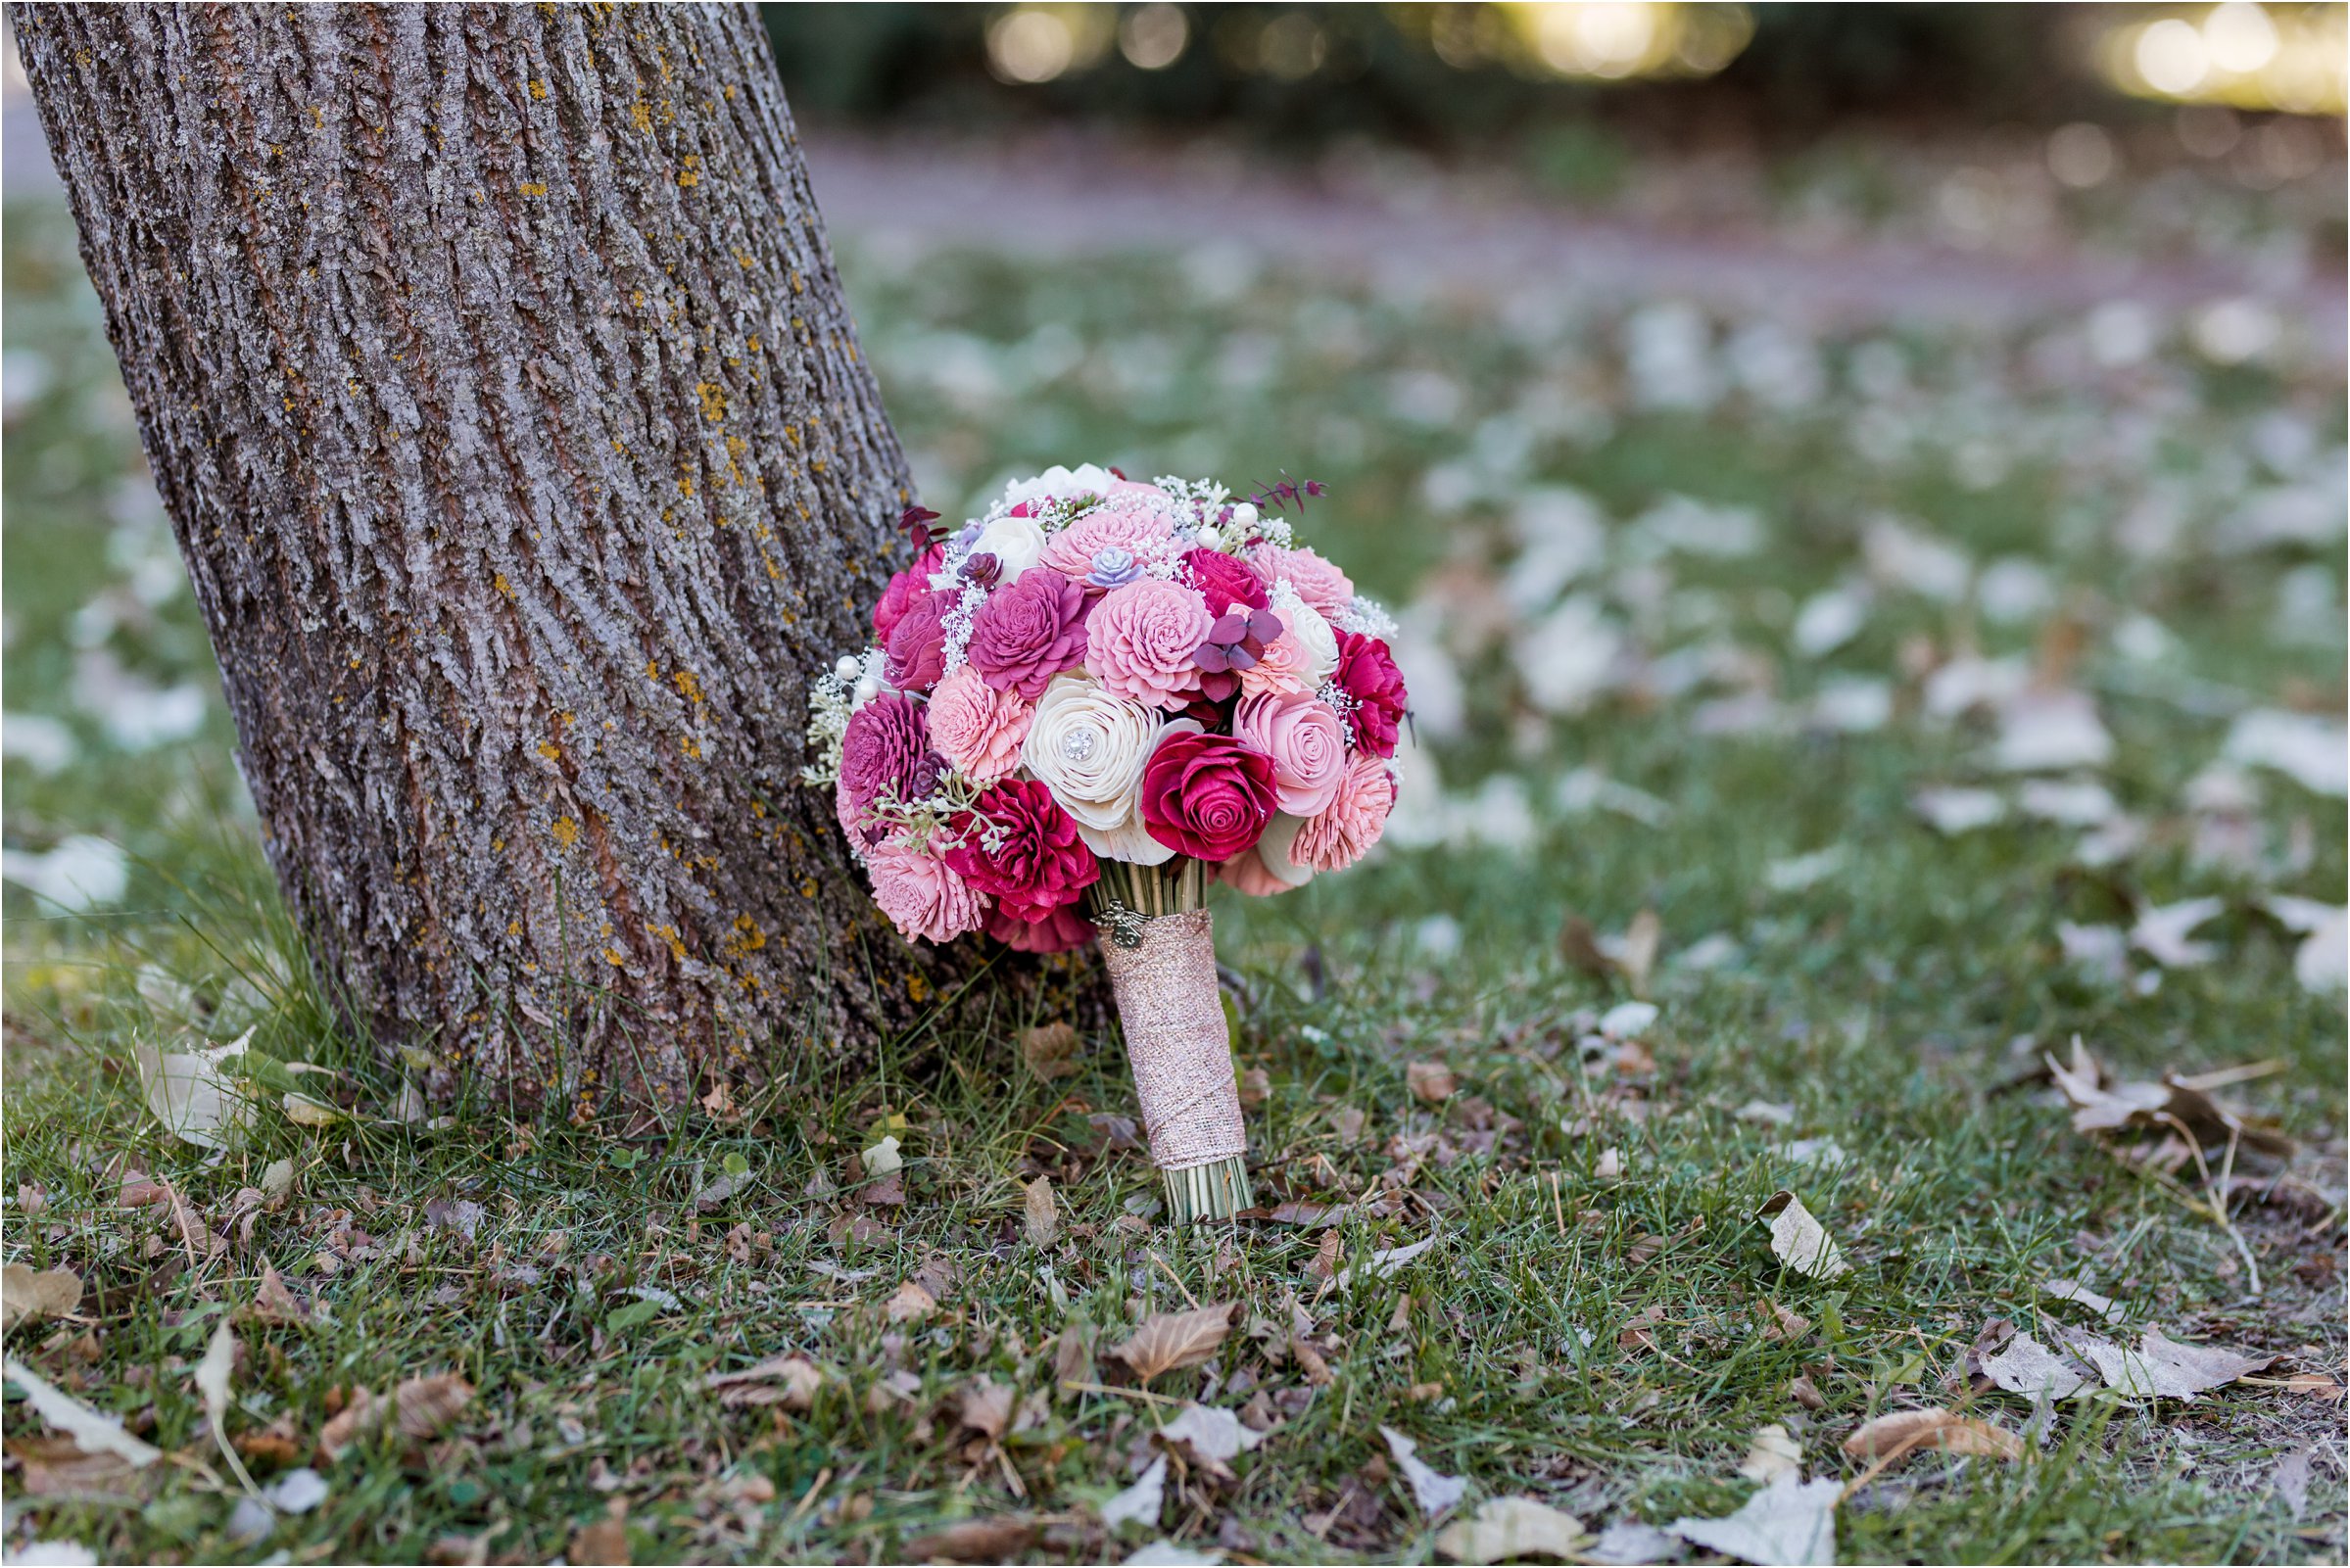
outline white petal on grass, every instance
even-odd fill
[[[62,721],[51,716],[26,713],[0,714],[0,757],[25,765],[40,776],[52,776],[72,764],[80,747],[72,730]]]
[[[1340,1271],[1335,1282],[1339,1289],[1349,1288],[1360,1279],[1379,1279],[1388,1277],[1405,1267],[1436,1245],[1440,1237],[1431,1235],[1422,1240],[1403,1247],[1374,1251],[1365,1264]]]
[[[70,1438],[85,1453],[112,1453],[134,1467],[146,1467],[162,1456],[161,1450],[125,1432],[120,1419],[100,1412],[55,1388],[10,1355],[0,1367],[6,1377],[24,1391],[27,1404],[49,1425]]]
[[[1614,1565],[1650,1564],[1659,1562],[1676,1549],[1673,1538],[1661,1529],[1636,1521],[1622,1521],[1606,1528],[1594,1543],[1584,1549],[1583,1555],[1591,1562]]]
[[[903,1161],[899,1153],[899,1140],[893,1136],[884,1136],[876,1145],[861,1152],[861,1162],[869,1177],[885,1176],[902,1168]]]
[[[1469,1518],[1453,1521],[1437,1534],[1436,1551],[1459,1563],[1481,1565],[1539,1555],[1572,1561],[1585,1535],[1580,1519],[1527,1497],[1486,1498]]]
[[[2264,902],[2269,913],[2287,928],[2304,934],[2295,959],[2295,976],[2306,990],[2322,994],[2339,991],[2350,985],[2350,908],[2287,895],[2274,895]]]
[[[1814,695],[1809,719],[1814,728],[1849,734],[1873,733],[1886,727],[1893,715],[1893,689],[1890,682],[1879,678],[1847,677],[1825,681]]]
[[[1807,658],[1820,658],[1850,641],[1865,628],[1870,604],[1864,591],[1839,587],[1819,593],[1806,599],[1798,613],[1791,636],[1796,650]]]
[[[1161,1513],[1168,1463],[1166,1454],[1155,1456],[1136,1482],[1102,1504],[1098,1514],[1104,1529],[1113,1536],[1124,1526],[1136,1522],[1147,1528],[1156,1528]]]
[[[89,834],[72,834],[45,853],[12,850],[0,851],[0,876],[24,887],[58,911],[72,914],[120,900],[127,884],[127,864],[122,850],[109,840]]]
[[[1849,1162],[1850,1157],[1839,1142],[1830,1136],[1793,1141],[1779,1146],[1777,1153],[1798,1164],[1816,1165],[1823,1169],[1832,1170],[1840,1168]]]
[[[284,1513],[299,1514],[315,1509],[329,1495],[329,1486],[317,1471],[307,1466],[284,1473],[263,1490],[263,1497],[270,1505]]]
[[[1955,603],[1967,595],[1973,574],[1971,558],[1951,544],[1889,518],[1872,523],[1863,535],[1863,551],[1873,578],[1940,602]]]
[[[1846,864],[1849,850],[1845,844],[1834,844],[1805,854],[1770,862],[1764,869],[1764,884],[1773,892],[1790,893],[1803,890],[1836,875]]]
[[[23,1565],[26,1568],[81,1568],[99,1563],[100,1559],[89,1546],[76,1542],[34,1540],[23,1547],[9,1552],[6,1561],[11,1565]]]
[[[1965,655],[1942,665],[1929,676],[1922,690],[1922,707],[1929,717],[1943,720],[1954,719],[1975,708],[2000,708],[2030,686],[2031,670],[2027,661],[2013,656],[1990,660]]]
[[[2094,781],[2031,779],[2024,782],[2018,792],[2018,806],[2026,816],[2065,826],[2095,827],[2112,819],[2120,810],[2112,792],[2102,784]]]
[[[2350,794],[2350,732],[2339,721],[2282,710],[2259,709],[2237,716],[2221,750],[2224,759],[2246,766],[2266,767],[2284,775],[2314,792],[2338,797]]]
[[[2047,570],[2035,561],[2019,556],[2004,556],[1987,565],[1976,582],[1977,603],[1987,618],[1999,624],[2014,625],[2031,622],[2045,614],[2055,602],[2054,584]]]
[[[1381,1425],[1380,1430],[1397,1467],[1403,1471],[1414,1497],[1424,1516],[1432,1519],[1440,1516],[1457,1504],[1466,1490],[1465,1478],[1444,1475],[1416,1457],[1417,1442],[1391,1428]]]
[[[1576,768],[1560,778],[1551,796],[1555,807],[1561,816],[1579,816],[1597,809],[1610,810],[1651,827],[1660,827],[1673,816],[1671,804],[1653,794],[1612,780],[1588,765]]]
[[[2216,945],[2188,940],[2190,932],[2225,910],[2225,900],[2214,895],[2142,910],[2130,933],[2131,944],[2167,968],[2196,967],[2209,962],[2219,953]]]
[[[1994,825],[2004,819],[2008,808],[2005,799],[1995,791],[1971,787],[1928,787],[1914,792],[1911,805],[1927,823],[1944,835],[1953,836]]]
[[[2045,772],[2103,767],[2112,759],[2113,741],[2090,696],[2084,691],[2027,689],[2001,706],[2000,733],[1989,760],[1991,766],[2007,772]]]
[[[2066,961],[2085,974],[2118,985],[2129,978],[2128,934],[2119,927],[2099,925],[2081,926],[2059,921],[2057,932]]]
[[[1755,1216],[1768,1223],[1773,1254],[1783,1264],[1813,1278],[1834,1279],[1848,1271],[1849,1265],[1820,1223],[1792,1192],[1781,1190],[1760,1206]]]
[[[1633,1001],[1618,1004],[1607,1011],[1599,1021],[1599,1031],[1613,1040],[1630,1040],[1644,1038],[1659,1018],[1659,1007],[1652,1003]]]
[[[1806,1482],[1791,1471],[1757,1492],[1735,1513],[1720,1519],[1681,1518],[1666,1528],[1689,1543],[1751,1564],[1786,1565],[1798,1568],[1832,1568],[1836,1561],[1835,1511],[1844,1487],[1835,1478]]]
[[[1517,641],[1516,661],[1529,700],[1539,711],[1556,716],[1578,714],[1613,685],[1614,671],[1624,646],[1622,634],[1592,596],[1572,594]]]
[[[1224,1562],[1224,1553],[1219,1547],[1203,1552],[1194,1550],[1163,1538],[1150,1544],[1125,1558],[1124,1563],[1138,1568],[1206,1568]]]

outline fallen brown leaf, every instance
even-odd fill
[[[1169,1371],[1195,1365],[1210,1359],[1227,1339],[1236,1304],[1225,1303],[1179,1313],[1158,1313],[1145,1320],[1135,1333],[1110,1353],[1124,1362],[1144,1384]]]
[[[18,1262],[0,1270],[0,1329],[13,1328],[22,1323],[70,1314],[78,1307],[84,1289],[80,1277],[65,1268],[37,1271]]]
[[[703,1379],[703,1389],[718,1393],[720,1404],[730,1407],[780,1405],[791,1411],[807,1411],[824,1382],[824,1373],[806,1356],[793,1352],[772,1356],[748,1368],[712,1374]]]
[[[2026,1449],[2020,1437],[1984,1420],[1961,1416],[1942,1407],[1888,1413],[1864,1424],[1845,1440],[1842,1450],[1849,1457],[1862,1460],[1894,1459],[1928,1447],[1954,1453],[2006,1460],[2020,1460]]]
[[[320,1432],[319,1447],[329,1460],[339,1459],[350,1449],[388,1423],[404,1438],[419,1442],[436,1436],[460,1414],[475,1392],[470,1384],[453,1373],[410,1378],[398,1385],[387,1402],[362,1388],[355,1390],[345,1407]]]
[[[1080,1040],[1075,1028],[1067,1022],[1056,1022],[1028,1029],[1022,1037],[1022,1058],[1030,1072],[1041,1081],[1048,1081],[1073,1075],[1080,1069],[1077,1060],[1080,1047]]]
[[[920,1320],[935,1309],[937,1303],[932,1292],[916,1281],[907,1279],[886,1305],[886,1311],[890,1320],[901,1323]]]
[[[1029,1547],[1036,1534],[1036,1525],[1018,1516],[991,1519],[960,1521],[943,1529],[908,1540],[902,1547],[903,1561],[922,1562],[942,1558],[970,1562],[1009,1563]]]
[[[1440,1104],[1449,1099],[1457,1092],[1457,1082],[1454,1072],[1448,1065],[1436,1062],[1415,1061],[1407,1064],[1407,1084],[1413,1094],[1426,1104]]]
[[[1030,1243],[1039,1248],[1049,1247],[1058,1237],[1060,1224],[1053,1189],[1049,1177],[1040,1175],[1023,1186],[1024,1231]]]
[[[1009,1384],[1000,1384],[983,1376],[974,1381],[963,1392],[960,1403],[960,1418],[963,1424],[992,1440],[1001,1440],[1011,1423],[1017,1393]]]
[[[568,1559],[574,1565],[628,1565],[631,1561],[625,1513],[607,1517],[575,1532],[569,1544]]]
[[[273,1266],[264,1261],[262,1279],[256,1293],[254,1310],[256,1315],[265,1321],[283,1323],[308,1322],[311,1314],[307,1307],[293,1295]]]

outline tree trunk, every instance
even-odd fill
[[[867,639],[864,615],[890,568],[909,474],[857,344],[757,15],[724,6],[17,5],[13,25],[140,424],[215,647],[271,860],[324,982],[353,1022],[447,1090],[470,1072],[500,1095],[590,1105],[612,1090],[675,1105],[716,1080],[746,1086],[903,1025],[971,956],[920,961],[883,924],[849,869],[827,800],[798,784],[807,674]]]

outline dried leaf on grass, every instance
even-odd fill
[[[2249,1150],[2278,1160],[2291,1157],[2296,1144],[2273,1127],[2218,1105],[2202,1088],[2176,1073],[2166,1073],[2160,1083],[2109,1081],[2098,1063],[2075,1035],[2069,1064],[2059,1064],[2052,1055],[2044,1058],[2051,1079],[2074,1109],[2072,1123],[2076,1131],[2101,1133],[2146,1130],[2169,1134],[2182,1127],[2211,1155],[2232,1141]]]
[[[902,1560],[915,1563],[943,1558],[959,1561],[1000,1563],[1012,1561],[1028,1548],[1036,1536],[1036,1525],[1023,1517],[1007,1517],[982,1520],[965,1520],[906,1541],[902,1548]]]
[[[2074,1303],[2096,1314],[2112,1325],[2121,1323],[2126,1315],[2113,1300],[2077,1281],[2066,1278],[2052,1278],[2041,1282],[2040,1288],[2043,1293],[2055,1299]]]
[[[163,1053],[143,1042],[134,1042],[134,1053],[149,1109],[168,1132],[183,1141],[207,1149],[227,1150],[239,1145],[250,1122],[252,1104],[241,1088],[221,1071],[222,1065],[245,1054],[251,1031],[235,1041],[191,1052]]]
[[[631,1558],[624,1509],[575,1531],[566,1553],[568,1562],[580,1565],[629,1565]]]
[[[1833,1478],[1807,1482],[1792,1471],[1757,1492],[1736,1512],[1720,1519],[1680,1518],[1665,1529],[1695,1544],[1751,1564],[1787,1565],[1791,1568],[1831,1568],[1836,1563],[1835,1513],[1843,1486]]]
[[[1574,1558],[1586,1534],[1579,1519],[1524,1496],[1485,1499],[1470,1517],[1453,1522],[1439,1532],[1435,1544],[1438,1552],[1455,1561],[1475,1566],[1524,1557],[1544,1556],[1566,1560]]]
[[[2000,1389],[2036,1400],[2043,1396],[2052,1400],[2067,1400],[2086,1385],[2087,1379],[2073,1363],[2049,1351],[2029,1334],[2019,1333],[2000,1351],[1981,1357],[1981,1370]]]
[[[1058,1237],[1060,1226],[1056,1201],[1049,1177],[1040,1175],[1023,1186],[1024,1231],[1030,1243],[1040,1248],[1049,1247]]]
[[[1843,1452],[1857,1460],[1890,1460],[1926,1449],[1939,1449],[1952,1453],[2013,1461],[2022,1458],[2026,1450],[2021,1438],[1989,1422],[1959,1415],[1941,1407],[1888,1413],[1864,1424],[1844,1440]]]
[[[2274,1364],[2276,1355],[2249,1356],[2217,1348],[2182,1344],[2169,1340],[2158,1328],[2148,1327],[2134,1352],[2086,1335],[2068,1336],[2068,1347],[2090,1361],[2108,1387],[2130,1398],[2168,1398],[2189,1402],[2198,1395]]]
[[[81,1278],[67,1268],[37,1271],[17,1262],[0,1271],[0,1331],[45,1318],[70,1314],[78,1307],[83,1289]]]
[[[1261,1444],[1265,1435],[1247,1427],[1229,1410],[1193,1402],[1185,1404],[1156,1435],[1167,1445],[1184,1444],[1199,1457],[1221,1465]]]
[[[1221,1547],[1199,1552],[1163,1538],[1138,1549],[1124,1559],[1125,1568],[1215,1568],[1225,1559]]]
[[[806,1356],[793,1352],[773,1356],[742,1370],[710,1374],[703,1381],[703,1389],[718,1393],[720,1404],[729,1407],[751,1407],[779,1405],[793,1411],[808,1411],[825,1379],[822,1371]]]
[[[473,1397],[473,1386],[454,1373],[409,1378],[397,1386],[389,1399],[379,1399],[363,1388],[354,1392],[344,1409],[329,1421],[320,1434],[319,1445],[328,1459],[339,1459],[351,1448],[388,1424],[404,1438],[419,1442],[435,1436],[456,1420]]]
[[[1413,1095],[1427,1104],[1439,1104],[1453,1097],[1457,1090],[1457,1081],[1451,1067],[1439,1062],[1415,1061],[1407,1064],[1407,1084]]]
[[[1057,1022],[1028,1029],[1022,1037],[1022,1058],[1029,1071],[1039,1080],[1050,1081],[1079,1072],[1079,1035],[1067,1022]]]
[[[1776,1193],[1759,1208],[1755,1216],[1768,1222],[1773,1253],[1782,1263],[1813,1278],[1832,1279],[1848,1272],[1849,1266],[1822,1225],[1789,1190]]]
[[[1442,1515],[1459,1502],[1468,1485],[1464,1478],[1443,1474],[1416,1457],[1417,1442],[1391,1428],[1382,1425],[1379,1430],[1397,1466],[1404,1474],[1416,1503],[1424,1515],[1432,1519]]]
[[[1206,1361],[1216,1354],[1227,1338],[1237,1304],[1227,1302],[1181,1313],[1157,1313],[1145,1320],[1129,1338],[1108,1353],[1126,1364],[1139,1381],[1146,1383],[1167,1372]]]
[[[1163,1504],[1168,1463],[1165,1454],[1155,1455],[1136,1483],[1103,1502],[1099,1511],[1100,1523],[1112,1537],[1125,1525],[1138,1523],[1148,1528],[1156,1528]]]
[[[119,1418],[99,1412],[53,1386],[11,1356],[0,1367],[6,1378],[23,1389],[32,1409],[49,1425],[72,1439],[85,1453],[112,1453],[135,1467],[145,1467],[162,1456],[160,1450],[126,1432]]]
[[[309,1307],[291,1292],[273,1266],[264,1261],[261,1280],[257,1289],[254,1307],[255,1315],[266,1322],[289,1323],[309,1322],[311,1316]]]
[[[1345,1289],[1362,1280],[1375,1280],[1389,1277],[1431,1249],[1440,1238],[1432,1234],[1418,1242],[1397,1248],[1374,1251],[1364,1264],[1341,1271],[1336,1275],[1335,1282],[1339,1288]]]
[[[886,1305],[885,1312],[891,1321],[900,1323],[920,1320],[935,1309],[937,1303],[932,1292],[915,1280],[904,1281]]]

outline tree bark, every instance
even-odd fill
[[[674,1105],[717,1080],[744,1085],[874,1041],[909,1021],[973,956],[920,960],[887,930],[848,867],[828,801],[798,784],[808,673],[865,641],[911,481],[856,341],[763,31],[746,6],[13,5],[15,34],[217,658],[271,861],[324,983],[353,1022],[446,1091],[469,1075],[504,1095],[592,1105],[613,1090]]]

